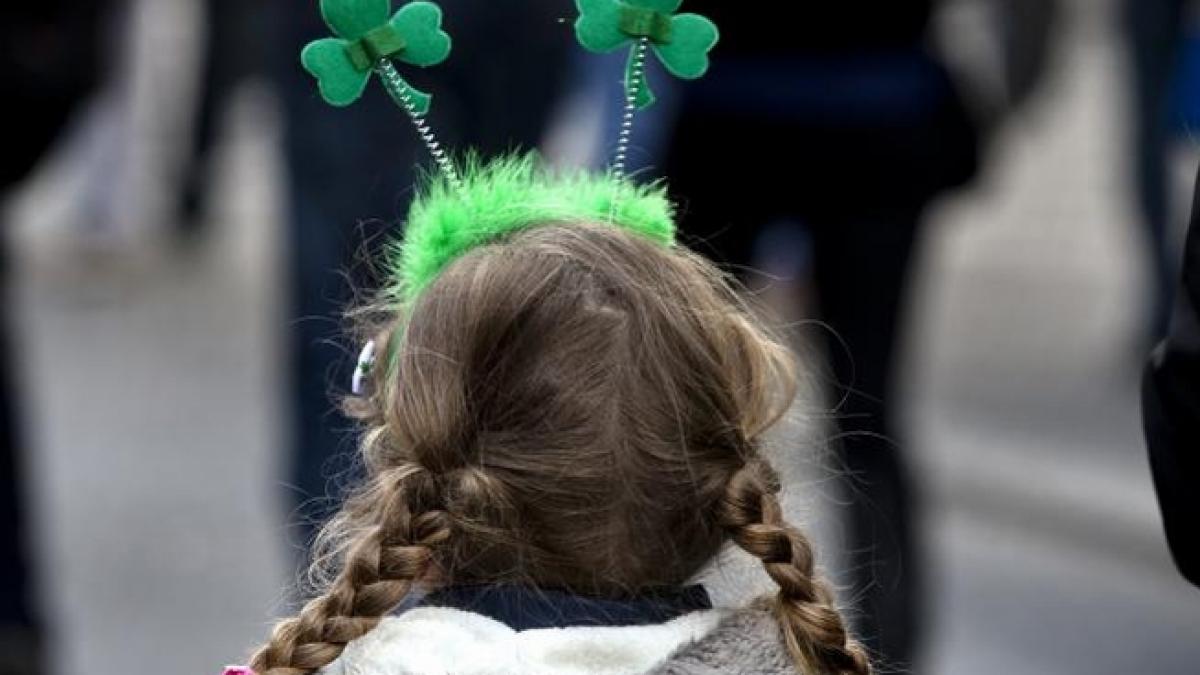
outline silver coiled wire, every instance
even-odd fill
[[[457,190],[462,191],[463,185],[453,162],[446,151],[442,148],[424,115],[418,110],[408,87],[391,61],[383,58],[376,66],[387,90],[394,100],[405,109],[424,143],[445,177]]]
[[[649,45],[649,38],[643,37],[638,40],[634,50],[631,77],[632,81],[627,89],[624,112],[612,167],[612,173],[616,179],[622,179],[626,174],[628,156],[636,111],[636,102],[645,79],[645,66]]]

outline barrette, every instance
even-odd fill
[[[372,340],[366,343],[360,353],[352,378],[352,394],[356,396],[364,396],[366,392],[366,386],[367,380],[375,366],[376,360],[376,342]]]

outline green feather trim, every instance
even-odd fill
[[[557,172],[545,167],[535,153],[505,156],[486,162],[471,154],[461,165],[462,190],[443,177],[431,176],[412,204],[403,241],[393,246],[389,254],[393,297],[399,302],[409,304],[453,261],[473,248],[502,239],[505,235],[537,225],[571,223],[608,223],[670,247],[675,241],[674,211],[663,184],[637,185],[625,179],[617,180],[610,175],[583,171]]]

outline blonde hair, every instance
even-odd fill
[[[871,669],[863,649],[850,638],[827,585],[815,575],[812,547],[803,534],[784,520],[777,497],[780,481],[759,450],[759,437],[787,411],[795,395],[795,367],[789,350],[766,333],[719,270],[682,247],[668,247],[607,226],[547,223],[474,249],[448,266],[409,307],[376,307],[383,320],[375,334],[388,358],[375,370],[372,395],[356,402],[356,413],[366,426],[362,450],[369,479],[322,532],[318,563],[327,570],[325,589],[295,617],[281,621],[252,664],[259,675],[304,675],[332,663],[348,643],[370,631],[414,591],[462,583],[525,583],[591,595],[620,596],[688,581],[730,540],[758,559],[781,589],[770,603],[797,668],[808,673],[868,675]]]

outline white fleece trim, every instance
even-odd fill
[[[663,624],[617,627],[581,627],[538,629],[518,632],[499,622],[478,614],[447,608],[422,607],[383,621],[374,631],[349,645],[340,659],[323,671],[327,675],[641,675],[666,660],[677,648],[706,636],[729,613],[723,609],[692,612]]]

